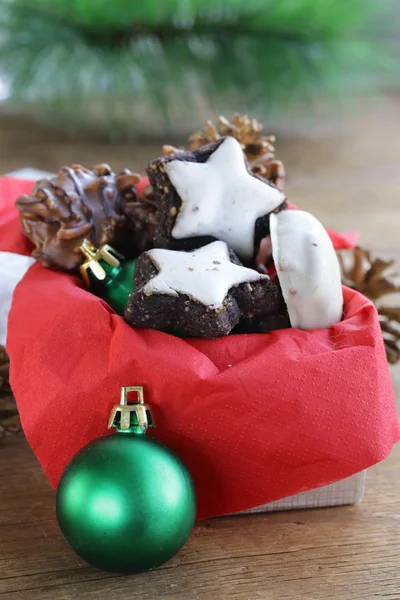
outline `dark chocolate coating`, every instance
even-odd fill
[[[133,258],[143,251],[152,247],[155,222],[155,204],[147,200],[143,202],[139,199],[135,186],[139,177],[126,170],[116,176],[108,165],[98,165],[91,170],[78,165],[61,167],[56,177],[40,180],[35,184],[32,195],[22,195],[17,199],[16,206],[19,211],[23,230],[35,245],[32,255],[47,267],[53,267],[68,271],[75,271],[84,260],[79,248],[86,237],[97,247],[106,244],[110,244],[129,258]]]
[[[214,236],[200,236],[191,238],[179,239],[172,238],[172,232],[181,204],[181,199],[165,171],[165,165],[173,160],[201,163],[205,163],[226,138],[224,137],[217,141],[192,151],[178,151],[171,155],[163,156],[150,163],[146,170],[153,189],[153,193],[159,208],[154,240],[157,247],[179,250],[190,250],[198,248],[216,240]],[[254,252],[252,260],[245,264],[254,264],[254,259],[257,255],[260,244],[262,238],[269,234],[269,213],[256,220],[255,225]],[[254,174],[250,169],[246,157],[244,156],[247,169],[250,175],[272,187],[276,187],[266,179]],[[285,199],[274,212],[278,212],[288,207]]]
[[[231,333],[234,334],[246,334],[261,333],[265,334],[274,330],[285,329],[291,327],[289,317],[287,311],[283,306],[283,312],[264,315],[260,315],[249,317],[243,317]]]
[[[269,315],[284,311],[284,301],[279,287],[266,279],[256,282],[243,283],[230,289],[221,308],[216,309],[208,307],[184,294],[179,294],[175,296],[164,294],[156,294],[146,295],[143,291],[144,285],[152,278],[157,275],[158,271],[147,252],[139,257],[136,266],[134,280],[135,288],[128,302],[125,312],[125,318],[128,323],[136,327],[157,329],[168,332],[178,332],[187,336],[209,338],[216,338],[229,334],[238,323],[242,317],[252,317],[256,315]],[[230,251],[231,260],[237,264],[241,264],[234,253]]]

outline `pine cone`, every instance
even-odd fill
[[[9,359],[3,346],[0,346],[0,440],[4,435],[17,432],[21,430],[18,413],[9,383]]]
[[[337,252],[342,275],[343,284],[362,293],[374,302],[377,307],[388,361],[393,364],[397,363],[400,359],[400,307],[391,307],[383,305],[378,301],[387,295],[400,292],[400,284],[396,279],[396,275],[390,271],[395,261],[377,258],[372,259],[369,251],[358,247],[352,250],[341,250]]]
[[[11,392],[9,384],[9,359],[4,347],[0,345],[0,394],[3,395]]]
[[[190,149],[195,150],[209,143],[214,142],[224,136],[231,136],[239,141],[254,173],[266,178],[282,190],[284,185],[285,172],[282,162],[275,159],[273,142],[275,142],[275,136],[262,136],[263,125],[255,119],[250,119],[246,114],[234,114],[230,123],[224,116],[217,117],[217,126],[210,121],[205,122],[203,131],[198,131],[189,137],[189,145]]]
[[[54,178],[41,180],[36,183],[32,195],[23,195],[18,198],[16,205],[20,213],[23,230],[35,245],[33,256],[42,262],[45,267],[54,267],[69,271],[76,271],[84,258],[78,249],[86,237],[97,247],[107,243],[123,253],[129,258],[133,258],[145,249],[151,248],[154,227],[153,223],[155,208],[151,203],[139,200],[135,187],[141,177],[126,170],[116,176],[107,164],[98,165],[91,170],[85,168],[80,165],[63,166]]]

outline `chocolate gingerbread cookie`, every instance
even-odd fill
[[[280,312],[275,312],[271,314],[248,317],[243,317],[231,333],[235,334],[268,333],[275,330],[279,330],[289,328],[291,327],[288,313],[285,307],[281,306]]]
[[[126,170],[116,176],[107,164],[99,165],[90,170],[79,165],[63,166],[54,178],[41,180],[36,183],[31,195],[23,195],[18,198],[16,205],[20,213],[23,230],[36,246],[32,256],[40,260],[45,267],[54,267],[69,271],[76,270],[84,259],[79,249],[85,237],[96,247],[107,243],[124,253],[129,258],[133,258],[143,251],[153,246],[156,204],[147,198],[139,198],[135,187],[141,177]]]
[[[160,158],[148,165],[147,171],[159,209],[155,238],[155,247],[186,250],[197,248],[214,240],[221,240],[227,243],[245,264],[252,264],[257,254],[261,239],[269,234],[269,214],[286,208],[285,196],[279,189],[265,179],[254,174],[249,168],[246,158],[238,141],[232,137],[225,137],[218,141],[192,151],[178,151]]]
[[[284,310],[284,303],[279,287],[271,283],[269,277],[249,268],[243,267],[237,258],[224,242],[217,241],[200,248],[189,252],[155,248],[140,256],[137,262],[134,280],[135,288],[128,302],[125,314],[126,321],[135,327],[150,328],[196,337],[215,338],[228,334],[239,322],[243,316],[264,315],[272,314]]]

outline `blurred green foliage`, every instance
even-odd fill
[[[199,116],[222,110],[249,110],[258,114],[277,107],[284,108],[294,99],[309,100],[316,94],[346,94],[351,90],[377,86],[380,82],[389,80],[396,68],[389,31],[396,16],[394,1],[387,0],[260,0],[0,0],[0,70],[10,85],[10,102],[16,107],[70,128],[83,128],[120,137],[148,132],[152,134],[177,127],[190,129],[190,122],[199,123]]]

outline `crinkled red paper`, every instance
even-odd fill
[[[345,319],[329,329],[309,332],[291,329],[262,334],[229,336],[216,340],[182,339],[157,331],[131,328],[103,301],[83,289],[77,277],[44,269],[36,263],[17,286],[10,315],[7,348],[11,357],[11,379],[26,436],[51,482],[55,486],[66,464],[83,445],[105,433],[109,411],[118,400],[120,386],[144,385],[146,401],[151,407],[158,427],[150,433],[180,453],[193,475],[198,495],[198,517],[202,518],[245,510],[268,502],[345,478],[385,458],[400,435],[393,392],[376,309],[364,296],[344,288]],[[0,181],[0,250],[27,253],[28,245],[21,233],[13,201],[20,192],[29,191],[32,184],[4,179]],[[352,246],[355,239],[330,232],[336,247]]]

